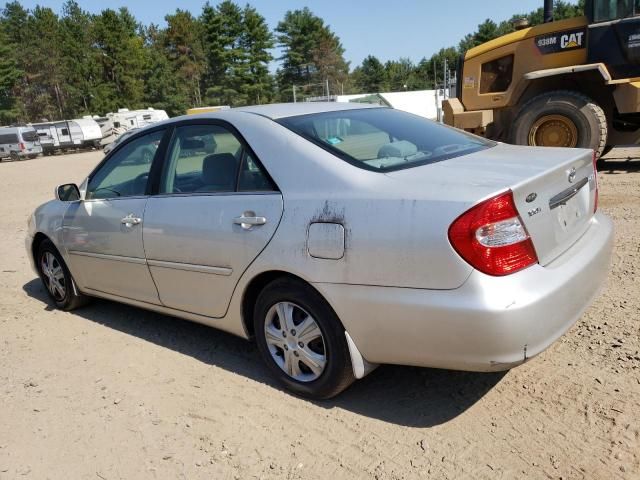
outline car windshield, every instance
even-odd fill
[[[305,115],[279,119],[280,124],[354,165],[365,169],[384,172],[433,163],[493,147],[495,143],[431,121],[425,118],[389,108],[367,108]]]

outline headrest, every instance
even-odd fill
[[[233,190],[235,187],[237,167],[238,162],[234,155],[230,153],[220,153],[206,156],[203,160],[202,175],[202,180],[205,185],[217,185],[226,186]]]
[[[386,158],[390,157],[403,158],[412,155],[416,154],[418,151],[417,146],[410,142],[405,140],[401,140],[390,143],[383,145],[380,149],[378,153],[378,158]]]

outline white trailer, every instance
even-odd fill
[[[94,118],[100,126],[102,133],[102,139],[101,143],[103,146],[112,143],[115,139],[128,130],[143,127],[169,118],[167,114],[164,110],[157,110],[152,108],[137,110],[131,110],[124,108],[114,112],[109,113],[103,117]]]
[[[100,126],[94,119],[85,117],[81,119],[76,119],[69,121],[71,135],[73,143],[81,148],[86,148],[99,147],[102,139],[102,132]]]
[[[90,118],[85,118],[81,119],[67,120],[53,122],[49,122],[30,124],[37,130],[45,155],[51,154],[58,150],[78,149],[87,148],[99,148],[102,137],[102,133],[100,127],[96,121]]]

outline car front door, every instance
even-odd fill
[[[158,296],[145,259],[142,234],[144,212],[148,199],[148,182],[153,162],[143,153],[151,149],[159,158],[159,147],[165,133],[163,128],[134,138],[119,147],[88,179],[84,200],[71,204],[65,215],[63,225],[63,242],[68,253],[72,270],[81,289],[91,293],[105,293],[149,303],[159,304]]]
[[[225,314],[235,287],[241,275],[269,242],[276,230],[283,211],[282,196],[249,148],[229,125],[213,124],[180,125],[175,131],[160,179],[158,194],[149,198],[143,229],[146,258],[162,302],[167,307],[211,317],[221,317]]]

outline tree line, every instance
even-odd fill
[[[38,6],[29,11],[15,0],[0,10],[0,124],[68,118],[113,111],[123,107],[164,109],[172,116],[184,113],[187,108],[209,105],[239,106],[293,100],[295,90],[300,97],[325,94],[327,86],[331,93],[349,93],[428,89],[442,84],[444,58],[454,70],[459,55],[474,46],[513,30],[511,21],[497,23],[490,19],[479,25],[477,31],[466,36],[457,47],[444,48],[430,58],[424,58],[416,64],[406,58],[383,63],[371,54],[352,71],[344,56],[344,48],[339,38],[324,21],[307,8],[288,11],[272,32],[261,14],[249,4],[242,7],[230,0],[213,5],[207,2],[197,16],[181,8],[165,16],[165,25],[143,25],[125,8],[104,10],[98,14],[89,14],[74,0],[66,0],[59,15],[50,8]],[[555,17],[559,19],[582,14],[584,1],[575,6],[561,0],[556,2]],[[526,17],[531,24],[542,23],[542,9],[515,18]],[[281,57],[273,58],[274,47],[279,47]],[[278,69],[272,74],[269,65],[277,61]]]
[[[478,26],[476,31],[465,36],[457,46],[443,48],[429,58],[423,58],[417,63],[412,62],[409,58],[402,58],[382,63],[375,55],[370,55],[363,60],[362,64],[354,69],[350,76],[351,83],[357,91],[374,92],[430,89],[443,88],[445,81],[445,60],[448,67],[448,75],[452,76],[457,66],[458,59],[468,50],[498,37],[515,31],[514,22],[520,19],[526,19],[531,26],[543,24],[544,16],[543,7],[531,12],[514,15],[508,20],[497,23],[491,19],[486,20]],[[584,15],[585,0],[579,0],[576,5],[562,0],[555,0],[554,5],[554,20],[560,20]]]

